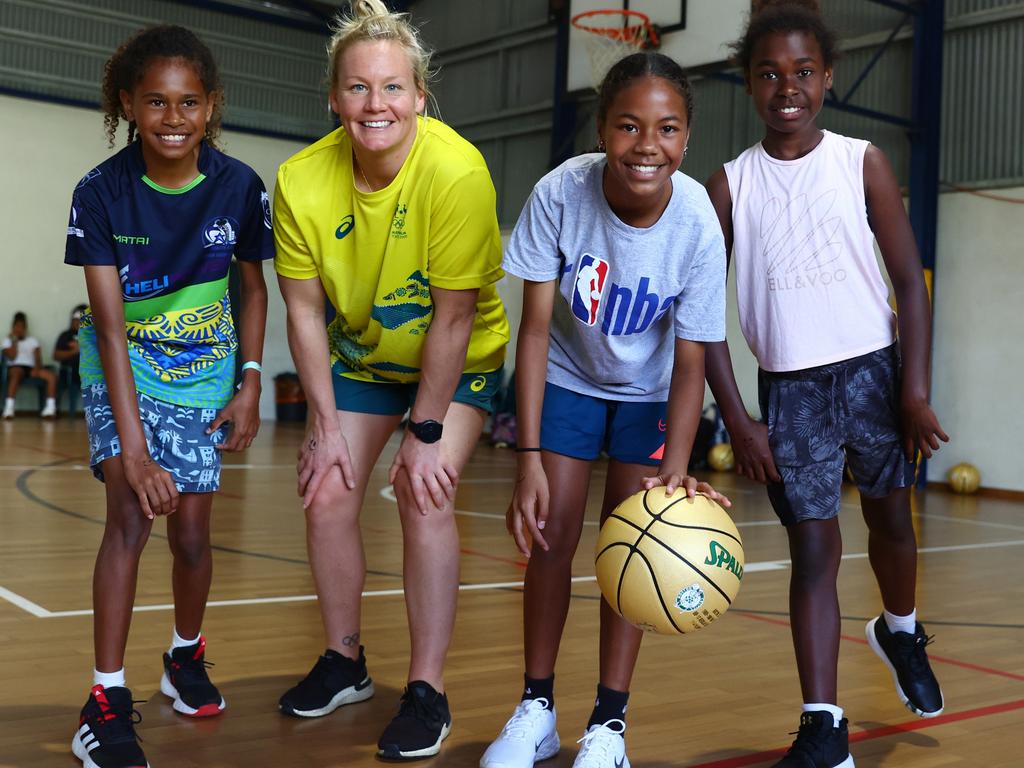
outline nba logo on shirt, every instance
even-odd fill
[[[571,298],[571,311],[577,319],[589,326],[595,325],[608,272],[608,262],[589,254],[583,254],[580,259]]]

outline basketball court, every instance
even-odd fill
[[[918,547],[918,613],[933,641],[927,650],[946,699],[942,715],[921,720],[900,704],[889,673],[865,642],[864,624],[882,611],[855,487],[843,488],[839,688],[857,768],[1018,768],[1024,764],[1024,496],[1018,451],[1024,359],[1005,334],[1020,325],[1020,205],[1024,188],[1020,98],[1012,94],[962,111],[995,116],[984,130],[954,111],[941,112],[935,93],[917,85],[935,80],[936,30],[914,25],[916,11],[939,8],[938,37],[945,36],[948,90],[977,97],[998,71],[1019,91],[1020,67],[977,52],[1012,49],[1024,36],[1024,8],[997,0],[947,0],[947,30],[942,30],[942,2],[825,0],[825,12],[839,20],[846,47],[821,124],[883,145],[904,183],[930,289],[935,286],[933,404],[954,441],[935,458],[913,500]],[[377,693],[372,699],[315,719],[284,717],[277,698],[305,675],[324,643],[294,470],[303,425],[274,421],[272,375],[294,370],[285,335],[284,305],[267,265],[270,302],[264,369],[263,430],[249,451],[227,456],[213,514],[214,580],[203,626],[212,678],[228,702],[224,716],[194,720],[176,714],[158,686],[173,621],[170,551],[159,519],[143,556],[125,668],[142,720],[137,733],[154,768],[366,768],[379,765],[376,742],[405,685],[409,652],[399,515],[386,470],[401,436],[396,432],[373,472],[361,520],[367,563],[361,638]],[[278,164],[330,129],[318,88],[326,21],[340,3],[171,0],[0,0],[1,38],[9,51],[72,50],[74,76],[43,72],[21,82],[0,66],[0,105],[15,183],[0,191],[10,252],[0,286],[0,311],[29,308],[40,340],[57,335],[42,310],[76,303],[84,292],[80,272],[59,266],[68,197],[77,173],[106,157],[89,61],[101,70],[110,42],[157,18],[192,25],[231,55],[229,94],[243,103],[226,126],[230,152],[253,166],[271,189]],[[684,171],[700,181],[764,133],[726,61],[751,3],[741,0],[395,0],[423,29],[443,69],[437,95],[446,121],[481,150],[494,177],[503,232],[508,233],[535,181],[560,160],[594,146],[595,84],[614,59],[652,41],[693,73],[699,106]],[[0,425],[0,768],[71,768],[80,765],[68,748],[93,670],[92,572],[104,525],[104,487],[90,476],[86,427],[81,417],[42,421],[28,411],[36,393],[20,394],[18,418]],[[708,627],[680,636],[646,634],[631,688],[627,748],[633,768],[767,768],[788,748],[801,700],[789,630],[789,544],[762,487],[734,473],[697,473],[730,497],[745,556],[741,589],[727,612]],[[515,454],[481,440],[462,475],[455,504],[461,545],[459,606],[445,676],[454,725],[438,756],[414,765],[474,768],[517,702],[523,685],[522,596],[526,564],[504,527],[517,470]],[[582,539],[573,564],[573,593],[555,675],[561,752],[542,767],[570,768],[593,702],[598,670],[599,600],[594,558],[605,464],[596,462]],[[728,331],[740,390],[751,408],[756,401],[756,365],[741,338],[732,288]],[[955,461],[975,461],[983,468],[980,495],[954,495],[942,482]],[[500,286],[513,330],[506,370],[513,368],[521,286],[510,280]],[[46,174],[30,162],[46,148]]]
[[[245,457],[229,459],[214,514],[215,578],[204,625],[213,676],[229,704],[224,716],[195,722],[175,714],[157,686],[171,624],[170,559],[158,522],[143,558],[126,667],[143,721],[140,731],[151,764],[227,768],[247,766],[372,766],[380,728],[390,718],[405,680],[408,644],[401,580],[400,527],[383,465],[376,468],[362,519],[368,565],[362,632],[377,696],[313,721],[282,717],[276,698],[305,674],[309,659],[322,651],[322,631],[306,556],[302,512],[294,491],[294,454],[302,432],[294,425],[268,425]],[[847,489],[843,507],[844,555],[839,584],[843,617],[839,680],[858,766],[973,766],[1018,767],[1024,695],[1023,528],[1019,502],[929,490],[917,496],[915,517],[919,543],[919,610],[936,642],[928,649],[946,698],[945,712],[935,719],[919,720],[899,704],[888,673],[864,642],[863,624],[880,611],[855,492]],[[92,663],[91,570],[103,529],[102,487],[89,476],[84,422],[23,419],[0,425],[3,541],[0,545],[0,677],[6,682],[0,721],[0,766],[75,766],[67,746]],[[733,474],[713,474],[710,481],[729,494],[746,553],[743,586],[732,608],[709,628],[682,637],[646,636],[632,689],[628,743],[632,765],[725,768],[768,765],[785,740],[799,698],[787,621],[788,552],[785,535],[760,488]],[[454,728],[439,757],[423,765],[473,767],[513,706],[522,686],[521,587],[525,565],[505,531],[503,512],[511,493],[515,454],[481,443],[463,476],[456,503],[462,550],[460,604],[447,673]],[[593,565],[600,467],[574,569],[575,588],[556,674],[562,752],[546,766],[569,768],[596,686],[598,601]]]

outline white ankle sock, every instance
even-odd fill
[[[195,638],[190,640],[186,640],[177,633],[176,626],[172,630],[171,644],[168,653],[172,653],[175,649],[195,645],[199,640],[201,633],[197,634]]]
[[[123,667],[114,672],[104,672],[94,669],[93,681],[93,685],[101,685],[105,688],[116,687],[126,687],[125,669]]]
[[[916,609],[906,616],[898,616],[883,609],[883,617],[890,632],[902,632],[914,634],[916,626]]]
[[[844,711],[842,708],[835,705],[824,703],[804,703],[802,707],[802,712],[822,711],[826,711],[832,714],[834,721],[834,727],[839,727],[840,721],[843,717]]]
[[[45,408],[56,407],[56,402],[55,398],[47,397],[45,403]]]

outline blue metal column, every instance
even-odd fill
[[[910,172],[910,219],[920,254],[930,296],[934,308],[933,276],[936,265],[936,254],[940,157],[941,102],[943,77],[944,0],[922,0],[914,24],[912,97],[913,109],[912,118],[914,127],[909,134],[911,145]],[[927,484],[927,463],[922,457],[918,475],[918,488]]]
[[[556,61],[552,116],[551,140],[549,155],[549,168],[553,169],[569,158],[573,156],[577,117],[577,105],[567,94],[567,84],[570,24],[570,0],[550,0],[549,20],[557,25],[556,44]]]

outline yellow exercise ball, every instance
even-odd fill
[[[976,492],[980,485],[981,476],[979,470],[974,465],[965,462],[956,464],[949,469],[947,475],[947,479],[950,487],[954,492],[964,494],[970,494]]]
[[[596,549],[596,569],[598,582],[605,600],[622,617],[644,631],[671,634],[690,633],[707,626],[727,611],[738,592],[743,575],[744,559],[742,540],[733,521],[719,504],[700,494],[691,499],[682,488],[667,496],[663,486],[633,494],[617,506],[602,525]]]
[[[735,465],[735,457],[730,443],[721,443],[713,446],[709,451],[707,458],[708,463],[713,470],[718,471],[729,471],[733,469]]]

